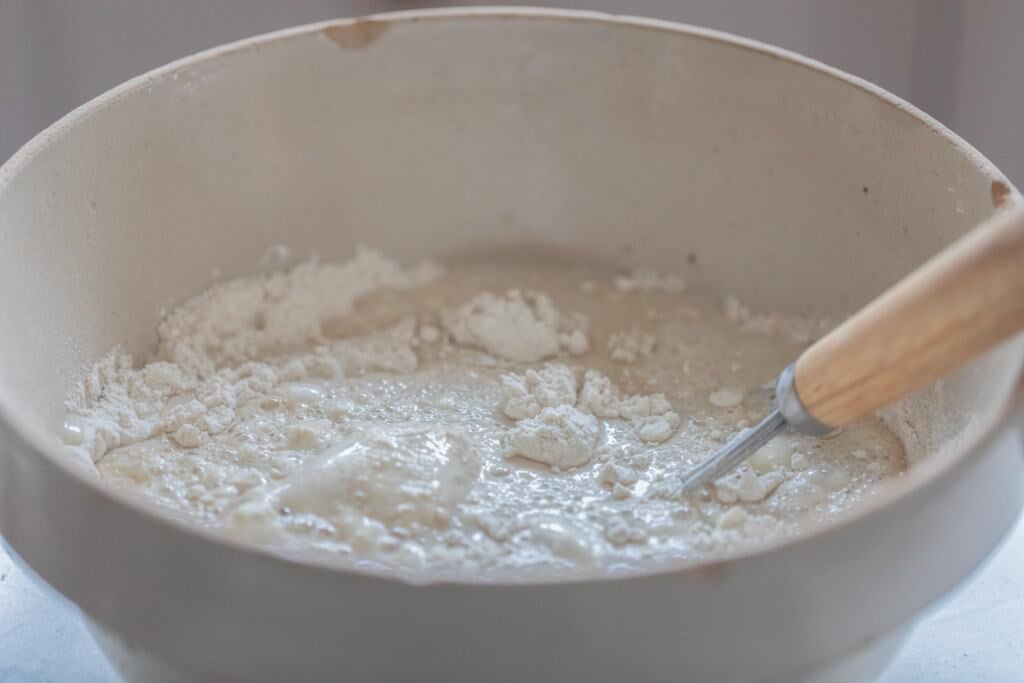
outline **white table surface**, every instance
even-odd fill
[[[937,609],[921,623],[902,652],[883,677],[881,683],[959,683],[966,682],[1011,683],[1024,680],[1024,522],[1023,518],[990,560],[954,597]],[[77,609],[53,591],[36,583],[0,548],[0,682],[35,683],[49,682],[107,683],[119,680],[86,630]]]

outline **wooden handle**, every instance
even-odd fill
[[[1002,211],[954,243],[806,350],[796,363],[794,384],[805,410],[823,424],[837,427],[849,424],[935,380],[1024,328],[1024,204]]]

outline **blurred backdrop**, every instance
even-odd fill
[[[740,34],[797,51],[873,81],[916,104],[962,135],[1002,168],[1018,186],[1024,186],[1024,7],[1022,0],[561,0],[553,3],[538,1],[527,4],[581,8],[670,19]],[[0,161],[5,159],[30,137],[69,110],[122,81],[167,62],[211,46],[279,28],[331,18],[417,7],[469,4],[510,4],[481,2],[463,3],[369,0],[0,0]]]

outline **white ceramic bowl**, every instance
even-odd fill
[[[160,309],[224,277],[252,271],[267,246],[284,241],[298,254],[342,258],[364,241],[402,258],[457,258],[542,245],[552,253],[618,269],[640,264],[685,271],[695,285],[731,291],[756,306],[809,314],[850,312],[1018,193],[984,158],[928,116],[863,81],[789,53],[713,32],[655,21],[558,11],[461,9],[397,14],[297,28],[208,51],[135,79],[77,110],[33,140],[0,170],[0,525],[9,544],[47,581],[82,607],[122,666],[144,681],[162,673],[218,680],[774,680],[862,678],[874,673],[921,610],[957,585],[991,550],[1014,519],[1024,496],[1024,462],[1011,448],[997,448],[1019,375],[1023,348],[1019,338],[905,403],[902,414],[933,453],[854,515],[824,532],[726,559],[633,578],[525,585],[435,584],[424,586],[297,562],[171,521],[80,476],[59,459],[55,438],[64,393],[83,367],[120,342],[136,352],[151,349]]]

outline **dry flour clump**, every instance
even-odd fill
[[[777,487],[782,483],[784,477],[779,471],[771,471],[759,476],[749,469],[744,469],[717,481],[715,485],[716,496],[723,503],[731,504],[741,501],[749,503],[754,503],[762,501]]]
[[[607,346],[610,356],[613,360],[624,363],[635,363],[640,360],[648,358],[653,354],[656,344],[656,339],[653,335],[635,328],[624,330],[612,334],[609,338]]]
[[[593,416],[583,413],[569,405],[545,408],[535,417],[522,420],[508,432],[508,455],[519,456],[548,465],[559,472],[585,465],[593,458],[600,434],[600,424]]]
[[[527,370],[524,375],[509,374],[502,377],[505,399],[502,409],[506,415],[516,420],[533,417],[546,408],[567,407],[575,410],[551,413],[549,418],[574,419],[577,413],[612,419],[622,419],[630,422],[636,435],[641,441],[652,443],[666,442],[680,425],[680,419],[663,394],[624,396],[608,377],[593,369],[585,371],[583,386],[577,395],[576,375],[566,365],[549,364],[540,370]],[[528,428],[533,429],[537,426],[532,422]]]
[[[204,292],[168,314],[158,328],[160,358],[136,370],[132,357],[116,350],[90,369],[66,402],[81,435],[75,447],[88,453],[94,463],[110,450],[167,434],[181,447],[194,448],[226,429],[235,420],[237,404],[259,397],[270,399],[277,384],[308,377],[330,378],[348,371],[413,371],[418,363],[410,345],[416,322],[410,318],[381,333],[323,344],[322,324],[331,318],[351,312],[354,301],[380,288],[409,289],[438,278],[442,270],[428,263],[406,270],[376,251],[361,248],[354,259],[344,264],[321,265],[307,261],[284,273],[229,281]],[[261,356],[312,345],[314,350],[254,360]]]
[[[458,344],[481,349],[493,355],[507,360],[525,363],[533,363],[555,356],[564,348],[578,355],[589,350],[589,342],[581,329],[565,329],[569,322],[560,313],[546,294],[513,289],[500,296],[489,292],[480,293],[465,304],[442,313],[442,324],[453,340]]]
[[[418,368],[418,358],[413,348],[416,337],[416,320],[412,317],[407,317],[377,333],[347,338],[322,348],[328,360],[335,359],[343,369],[349,372],[412,372]],[[306,366],[311,363],[307,359]]]
[[[816,320],[804,318],[789,318],[776,314],[755,313],[734,295],[727,295],[722,301],[722,309],[728,320],[738,326],[742,331],[764,335],[787,335],[795,344],[807,344],[824,334],[832,325],[826,320],[820,319]]]
[[[611,418],[622,418],[631,422],[638,437],[645,442],[660,442],[668,440],[680,424],[680,418],[663,394],[621,396],[621,392],[608,377],[595,370],[588,370],[584,376],[583,386],[580,392],[578,405],[581,409],[600,417]]]
[[[237,364],[271,353],[275,353],[320,340],[324,321],[350,314],[355,300],[380,289],[411,289],[436,279],[443,271],[435,264],[425,263],[411,269],[405,269],[376,250],[361,248],[354,259],[341,264],[320,264],[312,259],[288,271],[264,277],[242,278],[224,283],[210,289],[170,312],[159,327],[160,357],[178,364],[202,378],[211,375],[218,365]]]
[[[502,382],[506,398],[503,407],[503,412],[515,421],[534,417],[544,408],[566,405],[575,406],[577,395],[577,380],[572,370],[562,364],[549,364],[540,370],[528,369],[523,375],[509,374],[502,376]]]

